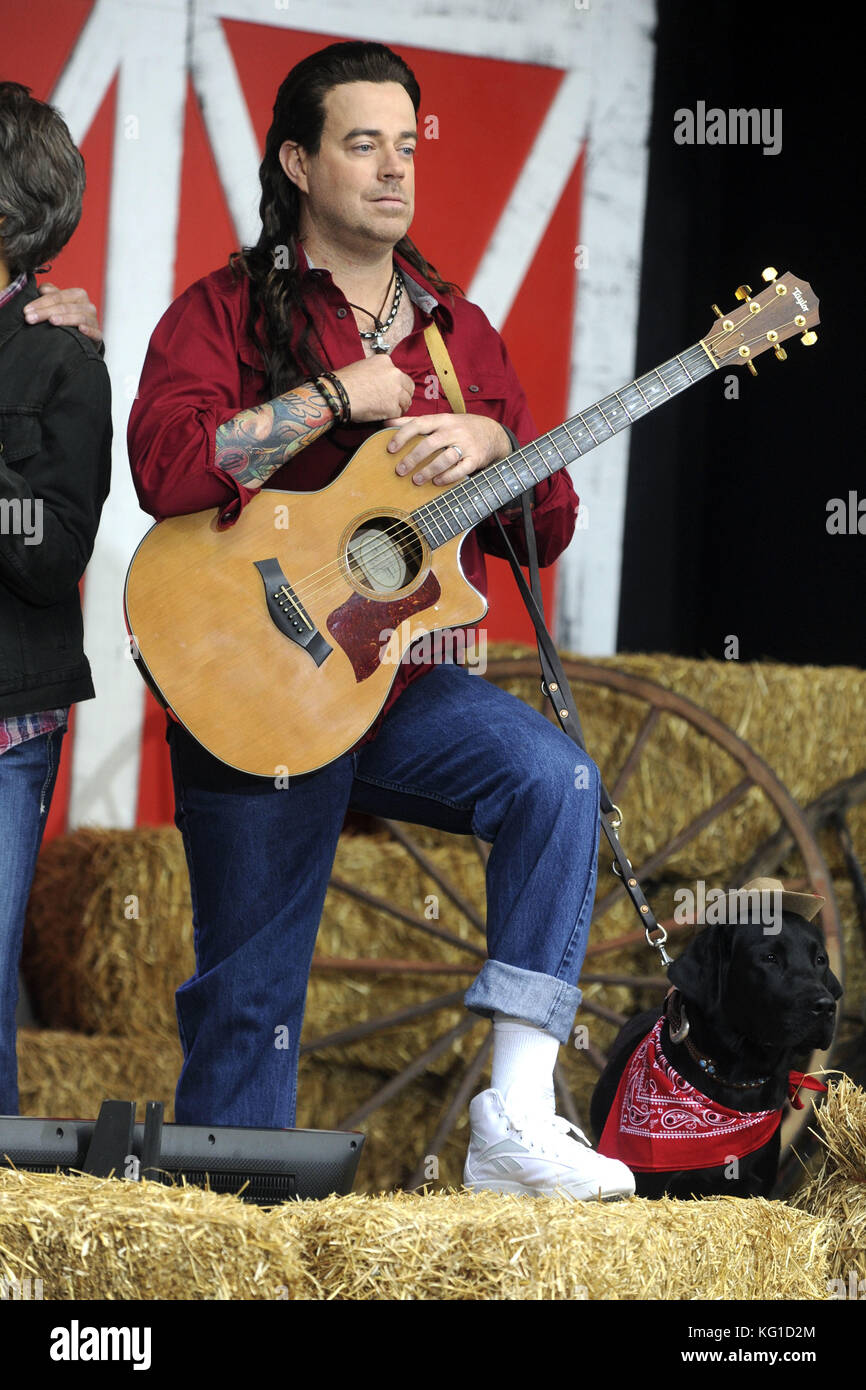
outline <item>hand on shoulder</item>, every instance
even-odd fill
[[[84,288],[58,289],[55,285],[46,282],[39,287],[40,298],[29,303],[24,310],[24,316],[27,322],[33,324],[47,320],[56,325],[63,325],[78,328],[81,333],[97,344],[102,341],[102,331],[99,325],[97,311]]]

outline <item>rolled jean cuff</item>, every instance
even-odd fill
[[[526,1021],[553,1034],[565,1045],[569,1042],[576,1013],[582,999],[582,991],[577,987],[550,975],[517,967],[488,958],[464,996],[464,1004],[473,1012],[490,1017],[497,1011]]]

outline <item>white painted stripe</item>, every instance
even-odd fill
[[[399,51],[400,44],[463,55],[490,57],[525,63],[572,68],[577,44],[581,42],[597,8],[611,0],[591,0],[591,9],[577,10],[573,0],[536,0],[529,6],[522,0],[411,0],[374,0],[362,8],[355,0],[270,0],[199,0],[212,13],[232,19],[343,38],[381,42]],[[459,101],[458,90],[451,93]]]
[[[579,273],[573,341],[569,415],[584,409],[655,363],[635,364],[635,357],[654,63],[655,0],[618,0],[597,6],[598,28],[593,37],[594,49],[607,60],[593,64],[592,118],[584,193],[580,243],[588,248],[589,267]],[[631,435],[631,429],[609,440],[569,469],[577,491],[588,510],[588,529],[576,531],[574,541],[559,562],[557,577],[557,640],[561,648],[589,655],[607,655],[616,651],[628,458]]]
[[[518,294],[573,170],[588,130],[590,81],[588,73],[580,69],[565,76],[512,191],[469,290],[467,297],[481,306],[495,327],[501,329]],[[548,312],[555,312],[555,306],[548,305]]]
[[[122,40],[114,141],[104,319],[107,358],[112,380],[114,439],[112,486],[85,583],[85,647],[92,665],[97,698],[77,707],[69,822],[129,827],[135,822],[144,697],[143,683],[126,652],[122,608],[123,581],[137,541],[151,523],[141,511],[133,489],[126,452],[126,424],[150,333],[172,297],[178,214],[186,81],[185,54],[187,18],[185,0],[161,0],[157,6],[130,6],[123,0],[102,0],[78,43],[71,68],[105,72],[99,56],[104,46]]]
[[[117,70],[123,46],[124,28],[123,6],[115,0],[96,0],[52,93],[50,100],[64,115],[74,142],[80,145],[89,130]]]
[[[203,10],[195,13],[191,54],[192,76],[221,183],[233,223],[238,246],[254,244],[261,230],[258,209],[261,191],[257,172],[262,155],[223,27],[217,15]]]

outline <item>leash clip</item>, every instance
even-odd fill
[[[648,944],[659,951],[662,965],[666,968],[673,963],[673,960],[668,954],[665,948],[665,943],[669,936],[664,928],[658,922],[654,928],[646,927],[645,936]],[[651,931],[659,932],[661,934],[657,940],[652,938]],[[686,1023],[686,1033],[689,1027]],[[678,1037],[675,1041],[680,1041]]]

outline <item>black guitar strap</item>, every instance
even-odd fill
[[[543,675],[542,690],[550,700],[561,728],[583,752],[587,752],[575,700],[555,647],[545,624],[535,534],[530,502],[530,493],[523,493],[521,498],[529,564],[531,589],[527,585],[517,557],[498,515],[494,513],[518,587],[536,631],[540,663]],[[601,824],[614,857],[612,871],[621,879],[644,929],[648,943],[659,951],[662,964],[666,967],[672,962],[665,949],[667,932],[657,921],[645,897],[632,867],[621,845],[617,832],[622,823],[622,814],[612,801],[602,780],[600,792],[600,810]]]

